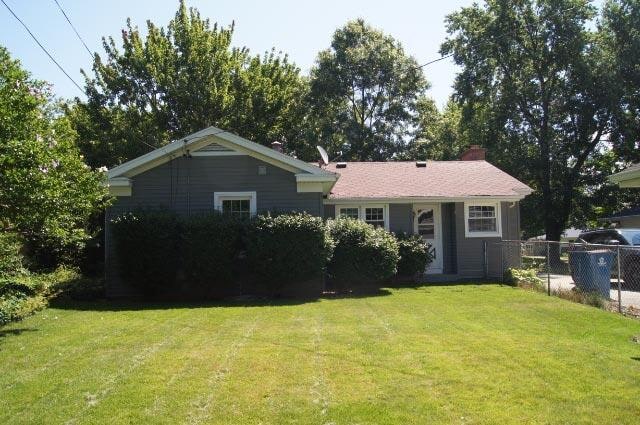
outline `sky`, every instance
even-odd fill
[[[227,25],[235,21],[234,45],[247,47],[254,53],[261,53],[274,48],[287,54],[306,75],[314,64],[318,52],[329,47],[333,32],[350,20],[363,17],[368,23],[392,36],[402,43],[406,52],[422,64],[438,58],[440,45],[446,37],[444,20],[447,14],[471,4],[473,0],[431,1],[326,0],[307,4],[301,1],[189,0],[186,5],[195,7],[212,22]],[[107,1],[57,0],[91,50],[103,53],[101,38],[105,36],[114,36],[117,40],[128,16],[134,24],[143,27],[148,19],[159,25],[166,26],[178,7],[178,0],[113,0]],[[84,86],[80,68],[90,71],[92,60],[53,0],[4,0],[25,23],[52,55],[79,85]],[[0,2],[0,42],[36,78],[51,82],[56,95],[67,99],[83,95],[51,61],[8,10]],[[429,94],[442,108],[452,91],[452,84],[457,70],[450,58],[425,67],[424,72],[431,85]]]

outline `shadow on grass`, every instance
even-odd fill
[[[16,328],[14,329],[0,329],[0,339],[9,336],[16,336],[21,334],[25,332],[34,332],[38,330],[34,328]]]
[[[180,309],[217,308],[239,308],[291,306],[317,302],[321,300],[330,300],[350,298],[364,298],[385,296],[392,295],[388,289],[370,289],[366,291],[362,290],[333,293],[325,293],[319,296],[311,297],[273,297],[241,296],[210,300],[182,300],[178,301],[164,300],[152,300],[140,298],[103,299],[91,301],[83,301],[66,298],[58,298],[51,300],[50,307],[59,309],[81,311],[132,311]]]
[[[636,361],[640,361],[640,357],[631,357],[631,359]]]

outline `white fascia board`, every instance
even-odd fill
[[[495,201],[506,202],[517,202],[524,198],[524,196],[470,196],[466,197],[410,197],[388,198],[334,198],[324,199],[323,202],[326,205],[331,205],[349,203],[353,204],[372,203],[403,203],[434,202],[438,203],[453,202],[478,201],[497,202]]]
[[[117,177],[115,178],[108,179],[107,184],[108,189],[110,195],[115,196],[131,196],[132,188],[132,184],[130,179],[125,177]]]
[[[336,174],[323,169],[248,140],[229,132],[212,126],[170,143],[153,151],[115,167],[108,171],[107,176],[111,178],[122,176],[130,177],[152,168],[170,160],[171,156],[183,151],[194,151],[215,141],[226,147],[249,155],[289,171],[297,173],[301,171],[320,176],[336,176]]]
[[[219,138],[230,142],[238,146],[243,147],[249,150],[263,155],[296,168],[302,171],[317,175],[335,175],[334,173],[327,171],[303,161],[282,153],[270,148],[248,140],[229,132],[222,132],[216,135]],[[216,129],[214,129],[220,131],[222,130]]]
[[[334,174],[326,175],[316,175],[305,173],[295,174],[297,186],[297,192],[321,192],[326,195],[328,194],[335,184],[337,180],[338,176]]]

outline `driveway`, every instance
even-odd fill
[[[550,283],[551,289],[573,289],[575,285],[571,276],[568,275],[552,274],[550,276]],[[621,304],[626,307],[640,308],[640,291],[621,290]],[[618,301],[617,280],[612,280],[611,283],[610,298],[615,301]],[[547,274],[542,272],[539,276],[546,284],[547,280]]]

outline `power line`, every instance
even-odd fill
[[[87,51],[92,58],[93,58],[93,54],[75,27],[72,23],[70,19],[58,1],[59,0],[54,0],[59,9],[66,19],[78,38],[84,46]]]
[[[453,56],[453,53],[446,55],[436,59],[428,62],[424,64],[417,66],[416,69],[419,69],[429,65],[440,61],[450,57]]]
[[[4,0],[0,0],[13,16],[19,21],[29,34],[39,46],[46,54],[51,60],[65,75],[78,89],[78,90],[84,94],[84,90],[80,86],[65,70],[47,50],[40,42],[27,26],[15,13]]]

